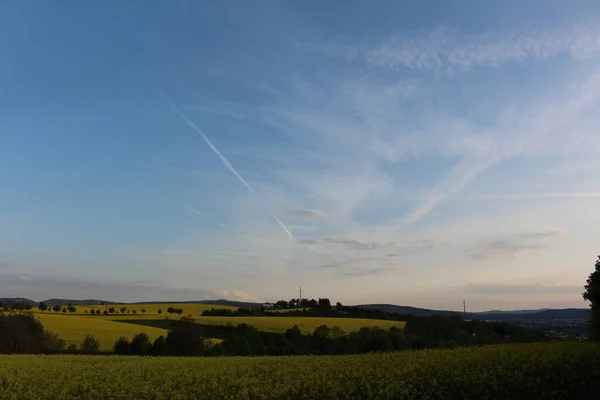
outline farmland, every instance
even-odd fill
[[[119,337],[124,336],[129,338],[141,332],[145,332],[150,338],[154,339],[159,336],[168,334],[167,330],[148,326],[135,325],[92,317],[67,315],[38,314],[37,316],[48,331],[55,333],[61,338],[68,342],[79,342],[88,334],[94,335],[96,339],[100,341],[100,350],[105,351],[111,350],[115,342]]]
[[[181,358],[167,357],[35,355],[0,355],[0,398],[8,400],[51,399],[198,399],[282,399],[365,399],[476,398],[480,399],[517,398],[590,399],[600,390],[600,347],[594,344],[564,342],[489,346],[451,350],[430,350],[381,354],[336,356]]]
[[[363,327],[378,327],[386,330],[392,327],[404,328],[405,322],[358,318],[338,318],[289,316],[199,316],[203,311],[214,308],[235,310],[237,307],[203,304],[196,304],[175,303],[171,304],[112,305],[108,306],[76,306],[76,313],[33,310],[48,329],[66,340],[80,340],[87,334],[92,334],[104,344],[111,346],[119,336],[130,337],[142,331],[153,337],[167,332],[163,329],[154,332],[155,327],[164,328],[168,326],[167,320],[177,320],[181,317],[176,314],[169,314],[165,311],[170,307],[183,309],[182,316],[192,315],[197,324],[214,326],[246,324],[265,332],[282,333],[296,324],[304,334],[310,334],[318,327],[324,325],[331,327],[337,326],[346,332],[354,332]],[[90,310],[103,310],[113,306],[117,311],[113,314],[93,316],[89,314]],[[120,313],[120,307],[124,307],[131,313]],[[119,329],[123,330],[122,334],[118,334]],[[155,323],[151,321],[165,321]]]
[[[404,328],[405,322],[381,320],[358,318],[333,318],[309,317],[236,317],[200,316],[202,317],[195,317],[195,322],[199,324],[210,325],[242,324],[242,323],[256,327],[258,330],[267,332],[282,333],[296,324],[304,334],[312,333],[318,327],[324,325],[331,327],[337,326],[346,332],[352,332],[357,331],[363,327],[378,327],[384,329],[388,329],[392,327]]]
[[[220,305],[186,303],[169,303],[165,304],[157,303],[152,303],[150,304],[119,304],[91,306],[76,306],[76,311],[73,313],[65,313],[68,315],[82,315],[89,314],[92,309],[103,311],[113,307],[116,311],[115,315],[130,315],[134,313],[138,315],[142,314],[147,315],[152,315],[156,316],[167,315],[166,310],[169,308],[179,308],[183,310],[183,315],[196,315],[200,314],[204,311],[214,308],[219,309],[227,309],[236,310],[238,307]],[[56,312],[47,310],[42,314],[59,314]],[[37,313],[42,313],[36,306],[32,310]],[[124,314],[121,313],[121,307],[126,309]],[[161,315],[157,312],[161,310]]]

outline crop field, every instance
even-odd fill
[[[206,325],[222,325],[231,324],[235,325],[244,323],[255,327],[261,331],[278,333],[282,333],[297,324],[304,334],[313,333],[316,328],[322,325],[326,325],[330,327],[338,326],[346,332],[352,332],[357,331],[363,327],[378,327],[384,329],[388,329],[392,327],[404,328],[405,322],[370,319],[354,318],[337,318],[315,317],[248,317],[206,316],[194,317],[196,323]]]
[[[122,315],[130,315],[135,311],[136,315],[141,314],[159,316],[168,316],[167,310],[169,307],[176,308],[180,308],[184,311],[182,315],[197,315],[202,313],[202,312],[213,308],[218,309],[226,309],[237,310],[238,307],[220,305],[202,304],[175,303],[169,304],[162,304],[155,303],[151,304],[132,304],[97,306],[76,306],[76,313],[71,313],[69,312],[63,313],[69,315],[86,315],[93,309],[103,311],[113,307],[118,311],[113,315],[121,315],[121,309],[122,308],[126,308],[125,314]],[[49,310],[42,312],[36,307],[32,311],[42,314],[64,314],[61,312],[57,312]],[[160,309],[162,314],[157,314]]]
[[[4,400],[105,399],[150,399],[157,400],[190,399],[443,399],[595,399],[600,390],[600,346],[588,343],[564,342],[489,346],[451,350],[431,350],[348,356],[247,357],[191,358],[116,356],[30,355],[0,355],[0,398]]]
[[[45,313],[43,314],[37,314],[45,329],[56,334],[62,339],[68,342],[79,342],[88,334],[94,335],[96,339],[100,341],[100,350],[105,351],[112,350],[114,343],[119,337],[124,336],[129,339],[140,332],[145,332],[152,340],[161,335],[167,336],[167,330],[149,326],[137,325],[101,319],[101,317],[65,315],[54,315]]]

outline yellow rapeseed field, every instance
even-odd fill
[[[319,326],[326,325],[330,328],[336,326],[347,332],[352,332],[357,331],[363,327],[378,327],[384,329],[388,329],[392,327],[404,328],[406,322],[356,318],[337,318],[315,317],[241,317],[237,316],[233,317],[221,316],[201,316],[195,318],[195,322],[199,324],[210,325],[222,325],[231,324],[236,325],[244,323],[253,326],[262,331],[280,333],[296,325],[306,334],[311,333]]]
[[[152,340],[161,335],[167,336],[168,331],[159,328],[107,320],[100,317],[68,315],[56,315],[45,313],[40,313],[35,315],[39,318],[45,329],[56,334],[67,342],[80,342],[87,334],[94,335],[100,343],[100,350],[105,351],[112,350],[114,343],[119,337],[124,336],[129,339],[138,333],[145,332]]]
[[[487,346],[446,350],[405,351],[396,353],[340,356],[244,357],[159,357],[60,355],[0,355],[0,400],[92,400],[115,399],[152,400],[192,399],[204,400],[237,399],[298,399],[347,399],[485,399],[597,399],[600,388],[600,346],[589,343],[562,342]]]

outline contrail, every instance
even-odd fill
[[[201,135],[206,143],[219,158],[229,171],[234,174],[243,185],[247,188],[250,193],[254,193],[253,189],[250,185],[235,169],[229,162],[212,143],[199,127],[188,118],[183,111],[172,102],[165,94],[155,87],[155,89],[159,94],[187,123],[191,128]],[[293,240],[293,235],[287,228],[280,219],[277,218],[273,213],[269,213],[284,231],[288,234],[289,240]]]
[[[294,240],[293,239],[293,235],[292,234],[283,223],[281,220],[276,217],[273,213],[269,213],[271,216],[288,235],[290,241]]]
[[[235,169],[230,163],[212,143],[199,127],[188,118],[183,111],[174,104],[167,96],[163,94],[160,90],[156,89],[158,92],[170,105],[187,123],[191,128],[201,135],[206,143],[213,151],[219,158],[229,171],[234,174],[241,183],[251,192],[253,192],[253,189],[248,183]]]
[[[205,214],[186,204],[182,202],[178,201],[176,201],[176,203],[195,213],[208,220],[234,233],[238,234],[238,232],[226,225],[212,218]]]

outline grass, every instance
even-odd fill
[[[316,328],[322,325],[326,325],[330,327],[338,326],[346,332],[352,332],[357,331],[363,327],[379,327],[383,329],[388,329],[391,327],[403,328],[406,323],[399,321],[392,321],[371,319],[353,318],[301,317],[246,317],[206,316],[194,317],[196,323],[204,325],[224,325],[231,324],[235,325],[244,323],[255,327],[261,331],[279,333],[283,332],[297,324],[301,331],[306,334],[313,333]]]
[[[298,399],[349,399],[597,399],[600,388],[600,346],[589,343],[545,343],[485,346],[450,350],[430,350],[343,356],[245,357],[156,357],[57,355],[0,355],[0,400],[89,400],[112,399],[155,400],[190,399],[206,400],[235,399]]]
[[[152,340],[161,335],[167,336],[168,330],[147,326],[137,325],[103,319],[101,317],[66,315],[54,315],[45,313],[36,315],[40,320],[46,330],[55,333],[61,338],[68,342],[79,342],[88,334],[94,335],[96,339],[100,341],[100,349],[103,351],[111,350],[115,342],[119,337],[124,336],[130,339],[135,335],[142,332],[147,333]]]
[[[337,326],[346,332],[358,331],[362,327],[378,327],[385,329],[392,327],[404,328],[405,322],[377,320],[373,319],[309,317],[280,317],[198,316],[202,311],[213,308],[238,309],[235,307],[205,304],[190,304],[175,303],[171,304],[152,304],[97,306],[77,306],[77,313],[33,310],[46,329],[55,333],[60,337],[68,342],[79,342],[88,334],[94,335],[100,341],[102,350],[110,350],[118,338],[122,336],[129,338],[141,332],[147,333],[151,339],[168,334],[169,320],[179,320],[180,316],[176,314],[169,314],[165,311],[170,307],[183,309],[183,316],[192,315],[196,323],[203,325],[219,326],[231,324],[236,325],[244,323],[255,327],[259,330],[267,332],[281,333],[295,325],[299,327],[304,334],[313,333],[316,328],[322,325],[332,327]],[[114,306],[118,311],[122,306],[131,311],[136,310],[137,314],[114,314],[93,316],[89,314],[89,310],[103,310]],[[158,314],[159,308],[163,313]]]

